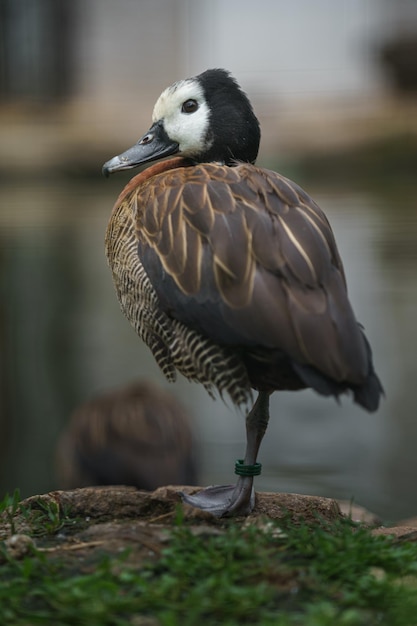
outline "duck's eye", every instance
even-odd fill
[[[189,99],[182,104],[181,112],[184,113],[188,114],[193,113],[198,110],[198,105],[197,101],[193,99]]]

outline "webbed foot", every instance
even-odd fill
[[[210,513],[217,517],[247,515],[253,510],[255,503],[255,496],[253,488],[253,477],[239,477],[236,485],[212,486],[204,489],[193,495],[182,493],[182,498],[185,503]]]

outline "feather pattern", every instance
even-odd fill
[[[349,304],[343,268],[329,223],[321,210],[300,187],[278,174],[244,162],[231,167],[213,163],[192,165],[184,159],[176,158],[153,166],[132,179],[116,203],[107,232],[106,249],[122,309],[140,336],[150,348],[167,379],[173,380],[177,369],[188,378],[201,382],[207,388],[229,393],[236,404],[248,402],[251,387],[272,389],[331,386],[329,393],[336,394],[364,383],[371,368],[366,341]],[[265,378],[265,367],[271,371]]]
[[[138,255],[138,241],[135,228],[140,214],[136,189],[130,190],[130,183],[121,195],[114,208],[107,230],[105,244],[108,261],[112,271],[114,284],[122,310],[133,326],[140,337],[150,348],[160,368],[169,381],[173,382],[176,378],[176,370],[180,371],[186,378],[201,382],[212,396],[215,388],[222,394],[226,391],[236,405],[246,405],[252,398],[248,376],[242,361],[229,348],[223,348],[169,316],[161,309],[158,297]],[[154,214],[147,222],[146,239],[151,241],[155,239],[165,244],[165,237],[157,238],[153,224],[160,219],[160,228],[166,225],[160,214]],[[168,248],[174,242],[183,250],[183,244],[178,242],[187,232],[183,224],[180,229],[166,231]],[[165,205],[161,205],[162,213],[168,219],[170,215]],[[179,220],[174,211],[174,220]]]

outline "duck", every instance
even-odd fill
[[[348,299],[344,269],[329,221],[316,203],[300,186],[277,172],[256,166],[261,134],[260,125],[248,97],[228,70],[214,67],[188,79],[179,80],[162,92],[154,106],[151,126],[131,148],[107,161],[103,167],[104,176],[145,165],[127,184],[114,205],[105,238],[106,255],[121,308],[169,381],[175,381],[178,372],[188,379],[202,384],[212,397],[226,397],[246,415],[246,450],[243,458],[235,461],[236,484],[206,486],[195,493],[181,493],[185,503],[219,517],[246,516],[255,508],[254,477],[262,473],[257,454],[268,426],[270,397],[274,391],[312,389],[320,395],[337,398],[347,393],[362,408],[372,413],[377,410],[384,390],[374,368],[370,345]]]
[[[194,437],[191,418],[186,409],[172,393],[147,379],[138,379],[119,387],[97,393],[74,409],[58,439],[55,454],[55,466],[58,489],[73,489],[90,486],[113,485],[127,485],[143,490],[152,491],[166,485],[198,485]]]

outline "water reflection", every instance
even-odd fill
[[[73,408],[93,394],[143,376],[167,385],[147,349],[143,346],[119,310],[104,256],[103,238],[112,203],[121,187],[121,178],[113,182],[38,181],[30,184],[17,181],[2,185],[0,224],[0,332],[2,384],[1,391],[0,447],[1,457],[0,495],[19,486],[24,496],[54,488],[53,453],[58,433]],[[294,491],[355,499],[390,520],[417,513],[416,458],[417,425],[414,394],[417,303],[417,216],[412,209],[413,191],[405,192],[400,206],[368,194],[325,194],[309,189],[326,211],[334,229],[347,274],[351,300],[373,346],[376,367],[388,395],[377,415],[369,415],[345,400],[341,407],[308,391],[273,395],[270,426],[261,450],[264,473],[257,481],[257,489]],[[233,481],[233,461],[242,454],[244,446],[243,417],[220,401],[213,403],[201,387],[180,379],[175,387],[169,386],[194,414],[201,460],[202,483]]]

